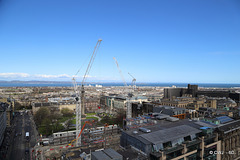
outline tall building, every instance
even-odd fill
[[[5,105],[4,107],[1,103],[0,108],[0,145],[1,147],[4,138],[4,134],[7,126],[7,117],[6,110]]]
[[[135,150],[142,154],[151,159],[158,160],[169,160],[198,159],[202,160],[211,159],[221,159],[221,156],[216,154],[209,154],[210,151],[221,151],[221,142],[218,138],[218,134],[213,132],[213,128],[207,127],[210,125],[206,123],[197,123],[197,121],[181,120],[176,121],[176,118],[172,117],[166,117],[166,120],[158,120],[155,123],[147,122],[138,125],[142,127],[131,126],[127,128],[130,130],[123,131],[121,136],[120,145],[126,148],[130,147]]]
[[[181,97],[185,94],[188,94],[192,96],[192,97],[196,97],[197,95],[198,89],[198,85],[192,85],[188,84],[188,88],[165,88],[164,91],[164,98],[171,99],[173,97]]]
[[[165,88],[164,91],[164,98],[166,99],[170,99],[174,97],[181,97],[185,94],[191,95],[193,97],[201,96],[202,95],[210,97],[223,97],[230,98],[237,102],[239,105],[240,101],[240,93],[236,93],[231,91],[231,92],[227,90],[198,90],[198,85],[194,85],[188,84],[188,87],[186,88]]]
[[[146,158],[156,160],[182,160],[186,159],[193,160],[231,160],[240,158],[240,120],[235,120],[225,116],[202,120],[189,120],[187,119],[181,120],[161,114],[155,118],[144,116],[129,120],[128,126],[124,127],[127,129],[122,132],[120,143],[121,146],[127,148],[131,148],[141,154],[146,156]]]

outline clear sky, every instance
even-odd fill
[[[116,57],[126,80],[131,81],[130,73],[140,82],[162,82],[219,83],[240,83],[240,1],[236,0],[0,0],[0,80],[52,80],[71,81],[71,77],[83,66],[78,75],[80,81],[96,43],[99,38],[103,39],[87,81],[122,81],[113,58]]]

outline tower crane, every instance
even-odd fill
[[[95,48],[94,46],[94,50],[89,63],[86,71],[82,80],[81,85],[81,100],[82,110],[82,114],[85,114],[84,101],[84,95],[85,91],[84,88],[84,84],[86,80],[86,79],[88,76],[94,60],[96,56],[96,53],[98,50],[102,40],[100,38],[97,42]]]
[[[126,118],[131,118],[132,116],[132,109],[130,100],[132,96],[132,92],[131,94],[130,90],[126,99],[127,101],[127,109]],[[127,87],[127,84],[122,73],[117,61],[115,57],[112,58],[115,60],[115,61],[120,74],[125,87]]]
[[[74,89],[76,96],[75,101],[76,99],[76,146],[81,146],[81,133],[80,135],[81,127],[81,115],[84,114],[85,114],[84,101],[84,95],[85,91],[84,88],[84,84],[92,66],[94,60],[96,56],[96,53],[100,45],[102,40],[100,38],[97,42],[92,55],[89,63],[87,67],[87,69],[83,77],[81,84],[81,88],[79,90],[79,86],[78,86],[75,78],[72,79],[73,83]]]
[[[127,84],[125,80],[121,70],[118,63],[116,58],[114,56],[113,59],[114,59],[118,69],[121,77],[125,87],[126,85],[127,87]]]
[[[132,80],[132,84],[131,84],[133,88],[134,91],[136,88],[136,80],[128,71],[128,73],[133,79]]]

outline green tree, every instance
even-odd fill
[[[73,111],[67,108],[63,108],[61,111],[61,113],[62,113],[64,117],[72,117],[74,115]]]
[[[61,114],[57,113],[53,114],[51,114],[50,119],[52,120],[56,120],[60,118],[61,116]]]
[[[57,120],[54,124],[53,122],[53,132],[58,132],[63,130],[64,129],[63,125],[61,125]]]
[[[114,124],[113,120],[114,119],[108,116],[104,116],[101,121],[102,124]]]
[[[52,126],[51,120],[49,118],[45,118],[42,120],[41,127],[42,129],[41,130],[43,135],[47,135],[47,136],[51,134],[52,134],[53,127]]]
[[[118,113],[115,117],[113,121],[114,121],[114,124],[118,124],[121,128],[123,125],[123,119],[127,118],[126,117],[126,115],[124,111],[122,111]]]
[[[45,118],[49,118],[50,112],[49,108],[45,107],[41,107],[36,113],[34,116],[34,119],[37,126],[41,125],[43,121]]]
[[[15,110],[21,110],[25,107],[23,106],[18,102],[16,100],[15,105]]]

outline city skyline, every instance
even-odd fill
[[[191,83],[240,83],[240,77],[237,65],[240,57],[239,41],[240,33],[240,1],[192,1],[188,0],[178,1],[103,1],[50,1],[7,1],[1,0],[0,5],[0,47],[1,59],[0,80],[25,80],[68,81],[81,69],[77,77],[79,82],[84,73],[94,47],[99,38],[103,39],[87,81],[122,81],[113,58],[116,57],[126,81],[130,82],[132,78],[127,73],[131,73],[139,82],[168,82]]]

